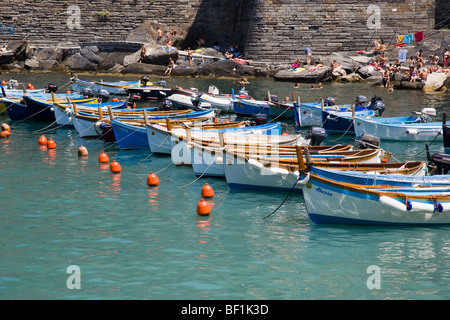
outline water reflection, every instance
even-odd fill
[[[158,198],[157,200],[158,194],[158,187],[148,187],[147,191],[148,201],[151,206],[157,206],[158,204]]]
[[[110,173],[110,177],[112,182],[110,185],[110,190],[114,192],[119,193],[121,190],[121,173]],[[117,195],[112,195],[113,197],[117,197]]]

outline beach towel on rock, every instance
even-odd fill
[[[418,42],[419,42],[424,39],[424,36],[423,31],[418,31],[420,32],[416,32],[414,35],[415,41]]]
[[[403,41],[406,44],[410,44],[412,42],[413,38],[413,34],[408,34],[410,35],[405,35]]]
[[[406,60],[407,54],[407,50],[405,49],[401,49],[403,50],[399,50],[398,57],[400,62],[405,62]]]

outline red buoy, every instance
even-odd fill
[[[4,138],[8,138],[10,135],[10,131],[6,130],[3,130],[2,132],[1,130],[0,137]]]
[[[151,171],[147,178],[147,185],[150,186],[158,186],[159,184],[159,179],[156,174],[155,174],[152,172]]]
[[[2,130],[7,131],[9,131],[10,133],[11,129],[10,126],[6,123],[2,123],[1,126]]]
[[[202,216],[206,216],[210,214],[211,212],[211,208],[210,206],[205,200],[201,199],[197,205],[197,214]]]
[[[105,152],[102,151],[99,156],[99,160],[98,158],[99,163],[109,163],[110,160],[108,156]]]
[[[204,198],[212,198],[214,196],[214,192],[212,187],[207,183],[205,183],[205,184],[202,188],[201,193],[201,197]]]
[[[45,135],[42,135],[39,139],[38,141],[39,145],[43,145],[43,146],[45,145],[46,147],[48,140],[47,142],[47,137],[46,139]]]
[[[113,160],[110,166],[110,171],[113,173],[120,173],[122,169],[119,163],[115,160]]]
[[[51,138],[49,140],[48,138],[47,144],[47,148],[50,149],[56,149],[56,145],[55,141]]]

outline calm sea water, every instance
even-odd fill
[[[247,300],[377,299],[450,299],[450,227],[368,227],[316,225],[309,220],[301,195],[296,194],[265,220],[286,198],[286,193],[260,192],[231,192],[224,179],[206,178],[197,181],[190,167],[174,167],[169,157],[150,155],[149,151],[123,151],[109,147],[99,140],[81,140],[74,129],[46,129],[47,124],[25,121],[12,122],[2,113],[0,121],[9,123],[12,129],[10,139],[0,139],[0,299],[50,299]],[[437,108],[439,120],[444,111],[450,112],[450,95],[446,93],[427,94],[413,91],[388,91],[366,84],[326,84],[322,90],[311,90],[309,85],[303,84],[295,92],[304,101],[314,101],[331,96],[339,103],[352,103],[357,95],[362,94],[370,98],[375,94],[383,98],[387,107],[384,116],[402,115],[428,107]],[[268,91],[280,97],[292,96],[293,84],[250,78],[249,93],[259,99]],[[168,86],[196,87],[203,91],[212,83],[223,92],[239,89],[235,80],[167,78]],[[24,83],[32,82],[36,88],[57,82],[63,93],[68,88],[69,76],[49,74],[3,75],[5,81],[13,77]],[[399,161],[414,159],[425,160],[424,143],[383,143],[382,147],[392,152]],[[201,190],[206,181],[215,190],[210,217],[201,217],[195,213]],[[122,165],[122,172],[114,175],[98,163],[98,155],[103,150]],[[41,150],[38,145],[38,137],[43,133],[57,142],[57,150]],[[67,281],[74,274],[68,266],[78,266],[81,288],[68,288]],[[146,179],[151,170],[157,174],[161,182],[157,188],[147,188]],[[88,158],[79,158],[76,151],[82,143],[90,152]],[[379,286],[371,286],[373,267],[380,272]],[[352,142],[350,138],[329,136],[328,143]],[[443,152],[443,145],[434,142],[431,146],[431,152]],[[292,131],[294,122],[288,122]]]

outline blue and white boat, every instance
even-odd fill
[[[75,103],[79,113],[90,113],[95,112],[96,114],[99,109],[106,114],[108,113],[109,107],[114,110],[127,109],[127,102],[125,101],[107,102]],[[68,102],[62,103],[53,102],[53,109],[55,114],[56,122],[59,126],[73,126],[74,108],[71,102],[70,105]]]
[[[103,80],[99,81],[81,80],[76,77],[72,77],[71,80],[72,90],[77,92],[81,92],[86,89],[89,89],[97,95],[102,89],[108,92],[112,95],[128,95],[126,88],[140,88],[143,83],[142,80],[130,81],[126,81],[104,82]],[[145,82],[145,86],[142,88],[148,87],[152,87],[153,83],[149,82]]]
[[[0,103],[3,107],[3,104],[9,118],[12,120],[21,120],[26,119],[30,116],[29,111],[23,100],[20,98],[12,98],[4,97],[0,99]]]
[[[33,97],[34,96],[24,95],[23,99],[26,106],[29,118],[35,121],[44,122],[54,122],[56,119],[54,111],[53,100],[44,100]],[[80,103],[97,102],[97,98],[92,98],[88,99],[73,100],[74,103]],[[68,101],[61,97],[59,98],[62,103],[66,103]]]
[[[348,112],[346,111],[342,112],[336,111],[330,111],[322,110],[322,126],[325,130],[327,134],[355,134],[354,121],[355,117],[364,118],[372,118],[378,115],[374,110],[363,110],[352,112],[353,111]]]
[[[235,114],[242,117],[257,117],[259,116],[270,117],[270,102],[268,101],[259,100],[241,99],[233,99],[233,109]]]
[[[121,149],[147,149],[151,150],[148,137],[147,129],[144,121],[134,121],[131,119],[128,121],[116,117],[110,120],[116,138],[117,146]],[[172,120],[176,120],[180,122],[184,121],[188,122],[200,119],[204,120],[213,118],[215,114],[214,110],[207,110],[205,111],[200,111],[169,115],[159,115],[147,117],[147,120],[160,120],[164,122],[166,118]],[[141,120],[145,120],[143,116]]]
[[[302,176],[301,183],[303,190],[303,196],[307,212],[311,220],[318,224],[345,224],[368,225],[383,225],[388,226],[399,225],[414,226],[450,224],[450,186],[429,186],[415,185],[411,187],[404,187],[380,185],[360,185],[343,182],[338,182],[308,173]]]
[[[429,122],[428,115],[436,115],[435,110],[431,108],[421,110],[420,114],[402,117],[370,118],[372,119],[356,117],[355,122],[355,133],[356,137],[359,137],[363,134],[368,134],[379,137],[382,140],[407,141],[443,141],[443,122]],[[444,125],[449,125],[448,120]]]
[[[199,126],[194,125],[189,128],[179,128],[168,131],[164,128],[158,128],[153,125],[147,126],[150,133],[154,130],[155,134],[152,138],[157,135],[160,137],[154,141],[155,151],[158,146],[161,153],[170,154],[174,165],[192,165],[191,153],[194,148],[193,144],[198,143],[203,146],[216,147],[219,145],[219,132],[223,133],[225,141],[237,143],[243,139],[250,140],[258,138],[262,141],[262,137],[269,137],[281,135],[281,123],[274,123],[251,126],[246,126],[246,122],[242,121],[234,125],[227,128],[227,123],[217,124],[217,126],[213,125]],[[161,143],[165,138],[169,144],[165,143]],[[160,141],[161,146],[160,147],[157,141]],[[171,135],[166,139],[167,135]]]
[[[322,110],[324,111],[333,112],[336,114],[340,112],[353,112],[351,111],[359,112],[367,110],[374,110],[380,117],[385,108],[385,107],[380,98],[375,96],[369,103],[365,96],[357,96],[354,106],[350,104],[346,105],[336,105],[334,99],[330,97],[326,98],[322,103],[302,103],[294,102],[294,106],[295,112],[294,111],[296,125],[302,128],[316,126],[322,126],[323,120]]]
[[[424,161],[421,167],[414,167],[414,171],[412,171],[407,174],[398,174],[392,173],[386,174],[375,171],[371,172],[363,172],[355,170],[340,170],[324,168],[313,166],[310,169],[310,173],[330,180],[362,185],[378,185],[401,186],[407,186],[409,187],[421,185],[428,186],[450,186],[450,175],[427,175],[426,163]]]

